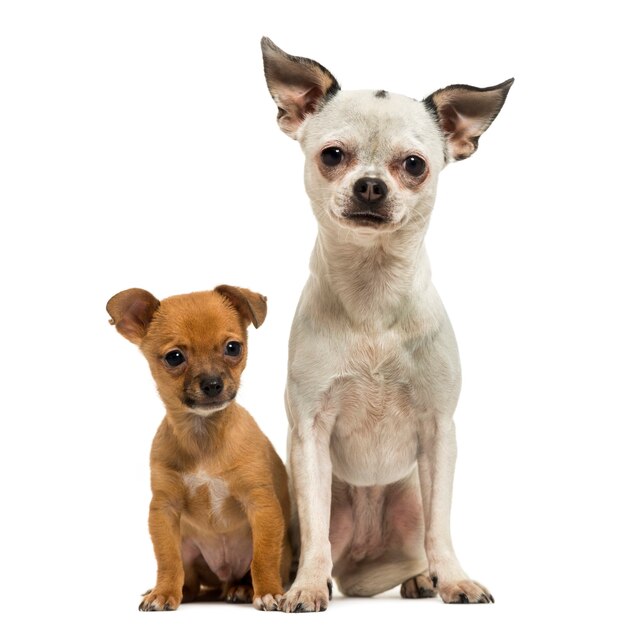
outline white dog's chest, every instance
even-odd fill
[[[401,346],[395,341],[368,342],[367,337],[362,345],[350,352],[332,388],[330,404],[334,408],[336,417],[331,439],[331,453],[334,474],[348,483],[361,486],[393,483],[411,474],[415,465],[417,453],[417,427],[413,399],[414,384],[410,356],[402,351]]]

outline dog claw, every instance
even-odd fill
[[[472,580],[463,580],[450,584],[441,584],[439,588],[440,595],[444,602],[451,604],[489,604],[494,602],[493,597],[486,588]]]
[[[147,612],[162,611],[174,611],[179,605],[181,601],[181,596],[171,591],[165,590],[160,592],[155,589],[148,593],[144,598],[138,607],[139,611]]]
[[[433,583],[426,573],[422,573],[409,579],[402,583],[400,590],[401,597],[408,599],[416,599],[431,598],[435,597],[437,593],[433,586]]]
[[[327,594],[327,588],[309,591],[293,590],[286,593],[279,605],[279,610],[284,612],[291,613],[320,612],[326,610],[329,602]]]
[[[253,588],[249,585],[239,584],[230,587],[227,591],[225,598],[226,602],[234,604],[241,603],[249,603],[253,602]]]
[[[253,603],[254,608],[258,610],[270,612],[271,611],[276,611],[279,609],[282,598],[281,594],[276,593],[275,595],[270,594],[266,594],[262,596],[258,595],[254,598]]]

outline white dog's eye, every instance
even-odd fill
[[[344,157],[344,153],[341,148],[335,147],[326,147],[321,153],[321,160],[323,164],[329,167],[333,167],[341,163]]]
[[[411,175],[415,177],[419,177],[425,172],[426,168],[426,164],[424,160],[420,157],[416,155],[411,155],[405,159],[404,164],[403,164],[407,172]]]

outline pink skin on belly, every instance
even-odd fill
[[[249,571],[252,558],[252,540],[250,532],[241,534],[222,534],[204,537],[184,538],[182,545],[182,557],[184,565],[189,565],[201,554],[212,572],[223,582],[231,582],[239,580]]]
[[[358,562],[380,558],[382,554],[394,549],[407,553],[418,546],[423,530],[423,520],[419,490],[409,485],[396,485],[365,487],[353,487],[335,479],[332,491],[332,507],[330,529],[330,538],[335,576],[340,565],[346,567]]]

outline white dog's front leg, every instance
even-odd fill
[[[287,612],[312,612],[325,610],[331,595],[331,575],[332,565],[329,532],[331,497],[332,467],[329,448],[330,430],[318,414],[305,421],[296,422],[290,434],[290,457],[293,483],[300,525],[301,549],[299,568],[294,584],[285,595],[280,609]]]
[[[422,427],[420,435],[420,448],[418,462],[425,521],[425,545],[431,578],[444,602],[451,603],[486,603],[494,601],[492,596],[485,587],[469,579],[458,562],[452,544],[450,529],[450,513],[456,452],[455,426],[451,416],[440,416],[429,419]]]

